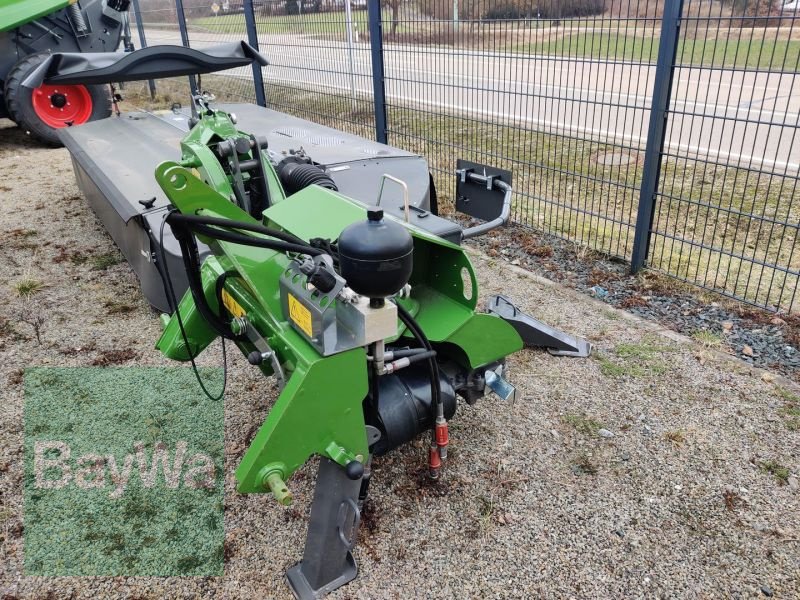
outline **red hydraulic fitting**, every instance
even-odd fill
[[[449,442],[449,434],[447,420],[441,415],[437,417],[435,425],[435,434],[436,442],[441,460],[446,460],[447,456],[447,446]]]
[[[429,475],[431,479],[438,479],[442,463],[440,457],[439,450],[436,444],[432,444],[430,448],[429,461]]]

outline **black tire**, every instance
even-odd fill
[[[32,99],[34,90],[23,86],[22,83],[31,72],[46,58],[48,54],[40,53],[30,55],[17,62],[8,75],[5,85],[4,94],[6,105],[10,118],[29,134],[48,145],[61,146],[58,136],[58,128],[50,126],[41,119],[34,109]],[[112,99],[108,85],[85,85],[92,101],[92,110],[88,122],[109,117],[112,113]]]

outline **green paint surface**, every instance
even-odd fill
[[[39,368],[26,370],[24,418],[25,433],[24,534],[25,575],[78,576],[219,576],[223,574],[223,463],[224,451],[223,404],[205,398],[190,368]],[[222,369],[201,369],[201,376],[215,390],[221,385]]]
[[[38,18],[49,14],[65,7],[70,3],[68,0],[0,0],[0,32],[8,31],[32,21]]]

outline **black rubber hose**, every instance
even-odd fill
[[[426,350],[421,353],[413,354],[404,358],[408,361],[409,365],[423,360],[428,360],[436,357],[436,350]]]
[[[264,248],[282,252],[294,252],[313,256],[325,254],[322,250],[310,246],[286,242],[279,240],[271,240],[245,235],[208,226],[199,224],[193,225],[187,225],[196,233],[218,240],[241,245]]]
[[[440,378],[438,364],[434,356],[428,357],[429,372],[431,388],[431,407],[433,414],[433,419],[435,423],[441,401],[440,392]],[[399,318],[406,326],[412,334],[425,349],[429,351],[433,351],[431,344],[411,314],[400,304],[396,303]]]
[[[223,368],[223,383],[222,388],[219,394],[215,396],[209,392],[201,378],[192,351],[180,312],[178,309],[178,303],[169,273],[168,265],[165,255],[163,239],[164,229],[166,222],[166,218],[164,218],[161,224],[159,234],[159,254],[157,262],[162,262],[162,267],[156,267],[161,277],[165,293],[177,319],[182,339],[186,347],[195,377],[199,385],[206,396],[213,401],[217,401],[223,398],[227,387],[227,354],[224,336],[221,341],[222,346]]]
[[[413,356],[427,352],[429,351],[424,348],[405,348],[407,349],[391,350],[394,359]]]
[[[225,339],[237,339],[238,336],[234,335],[229,325],[220,316],[216,315],[208,304],[202,285],[198,252],[194,239],[186,226],[177,225],[172,227],[175,236],[179,243],[189,286],[196,307],[201,315],[208,324],[217,334]]]
[[[266,227],[262,225],[240,221],[199,215],[188,215],[180,213],[173,213],[170,218],[172,222],[185,222],[189,224],[213,225],[216,226],[260,233],[291,243],[310,246],[309,243],[287,232]]]
[[[338,188],[330,176],[317,166],[312,164],[295,162],[286,162],[281,165],[278,170],[278,174],[285,191],[287,195],[291,195],[311,185],[316,185],[338,192]]]

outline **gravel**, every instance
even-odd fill
[[[486,597],[756,597],[771,593],[780,599],[800,596],[800,497],[787,481],[800,475],[800,434],[793,413],[800,401],[800,390],[779,375],[764,380],[761,371],[574,290],[539,279],[497,257],[474,254],[482,296],[503,292],[538,318],[592,340],[596,348],[592,359],[557,358],[540,351],[522,351],[509,360],[510,378],[519,388],[518,400],[509,406],[492,397],[461,407],[452,423],[450,455],[442,481],[434,486],[424,478],[424,444],[412,444],[377,462],[357,553],[361,576],[331,598]],[[158,316],[143,302],[135,279],[77,190],[66,151],[39,149],[6,122],[0,122],[1,208],[4,216],[0,231],[0,379],[6,386],[0,419],[0,597],[11,598],[197,598],[291,597],[282,580],[285,569],[301,558],[315,465],[307,465],[289,483],[297,502],[285,509],[265,496],[236,494],[233,470],[276,396],[272,383],[257,376],[241,356],[232,357],[226,400],[225,576],[214,578],[32,578],[23,576],[22,451],[22,368],[35,365],[170,365],[152,346],[159,332]],[[27,277],[46,285],[25,305],[12,287]],[[200,358],[203,365],[220,364],[216,345]],[[744,336],[756,353],[774,352]],[[614,437],[598,436],[599,428],[614,432]]]
[[[766,367],[782,373],[800,382],[800,315],[778,315],[718,296],[710,301],[711,294],[657,274],[645,271],[641,276],[630,276],[628,264],[609,258],[550,235],[532,231],[528,228],[514,226],[499,230],[488,236],[476,239],[474,243],[489,255],[514,265],[519,265],[537,274],[590,295],[604,302],[661,324],[688,336],[693,336],[759,367]]]

